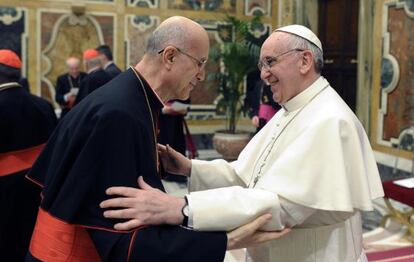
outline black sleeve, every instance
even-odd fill
[[[199,232],[190,230],[177,226],[152,226],[126,233],[120,233],[94,229],[87,229],[101,257],[102,261],[149,261],[153,262],[176,261],[184,262],[188,261],[207,262],[221,262],[224,258],[227,242],[227,238],[225,233],[208,232]]]
[[[64,85],[63,78],[61,75],[59,78],[58,76],[56,83],[56,87],[55,100],[61,105],[65,105],[66,103],[64,99],[65,92],[64,91]]]
[[[74,105],[78,104],[79,102],[89,94],[89,81],[88,77],[85,77],[80,83],[79,91],[77,95],[75,100]]]

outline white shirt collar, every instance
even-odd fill
[[[324,77],[320,76],[317,80],[304,90],[300,93],[283,104],[282,107],[288,112],[294,111],[304,106],[305,105],[316,95],[324,88],[329,84],[327,80]]]
[[[88,70],[87,73],[88,74],[89,74],[100,69],[100,68],[101,67],[97,66],[95,67],[94,67]]]
[[[104,70],[107,69],[108,66],[114,63],[112,62],[114,61],[108,61],[104,66],[103,68]]]

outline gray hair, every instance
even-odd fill
[[[89,69],[103,65],[102,64],[102,62],[100,58],[98,57],[96,57],[91,59],[85,60],[85,62],[86,64]]]
[[[148,40],[146,49],[146,53],[154,55],[169,45],[172,45],[182,50],[186,50],[188,41],[187,40],[189,32],[185,31],[182,25],[174,23],[167,23],[169,24],[162,25],[156,29]]]
[[[324,63],[322,50],[320,49],[314,44],[304,38],[291,34],[290,35],[289,41],[288,45],[293,49],[297,49],[295,48],[301,49],[310,50],[314,57],[315,71],[320,74],[323,68]]]

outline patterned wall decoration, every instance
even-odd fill
[[[83,49],[96,47],[98,44],[105,43],[112,47],[115,63],[122,69],[135,64],[143,57],[146,43],[149,36],[156,27],[164,20],[173,15],[182,15],[198,21],[208,32],[211,46],[226,40],[230,35],[228,26],[222,22],[227,14],[233,15],[240,19],[248,19],[257,14],[263,14],[262,21],[267,25],[250,29],[251,40],[261,44],[271,30],[280,24],[280,9],[290,5],[293,0],[161,0],[30,0],[8,1],[0,1],[0,47],[7,45],[17,49],[17,53],[21,54],[33,93],[54,102],[55,86],[56,79],[59,74],[66,73],[65,60],[70,56],[81,57]],[[220,125],[224,123],[221,115],[217,115],[215,103],[218,99],[218,83],[206,79],[192,92],[192,110],[189,115],[193,120],[190,125],[208,125],[208,131],[203,128],[202,132],[211,132]],[[206,66],[206,71],[215,72],[219,71],[220,64],[210,60]],[[211,119],[215,121],[198,122],[198,119]],[[241,121],[250,127],[250,123],[247,119]]]
[[[116,1],[114,0],[78,0],[74,1],[66,0],[52,0],[55,2],[76,2],[76,4],[91,3],[113,3]],[[51,1],[49,0],[34,0],[37,1]]]
[[[73,56],[81,58],[84,50],[88,48],[94,48],[101,44],[105,43],[113,47],[114,39],[114,19],[113,15],[97,14],[90,14],[78,16],[64,12],[60,12],[40,11],[41,31],[40,29],[41,49],[41,95],[50,101],[54,101],[54,88],[55,82],[58,76],[66,72],[65,61],[68,57]]]
[[[269,0],[245,0],[244,12],[245,14],[250,16],[259,15],[270,16],[271,14],[271,1]]]
[[[229,13],[235,13],[236,9],[236,3],[241,5],[241,1],[231,0],[168,0],[168,8],[175,9],[188,10],[205,11],[209,11]]]
[[[131,6],[136,7],[153,8],[158,8],[159,6],[158,0],[128,0],[128,5]]]
[[[146,16],[134,15],[126,16],[125,39],[126,47],[126,65],[135,65],[143,56],[145,52],[145,48],[147,41],[151,34],[160,23],[160,17],[156,16]]]
[[[20,57],[23,63],[22,71],[22,75],[26,77],[27,61],[26,49],[27,39],[27,27],[26,10],[22,8],[6,7],[0,7],[0,49],[10,49],[17,53]]]
[[[400,1],[386,1],[383,6],[382,41],[383,47],[381,65],[381,85],[378,91],[380,95],[380,101],[378,110],[376,142],[381,145],[389,147],[407,149],[407,145],[400,147],[398,144],[400,140],[403,144],[406,140],[407,134],[412,132],[414,125],[414,39],[412,32],[414,27],[414,0]]]

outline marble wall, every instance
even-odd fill
[[[412,173],[414,145],[414,39],[413,35],[414,23],[414,0],[409,0],[375,1],[375,18],[374,29],[375,37],[373,43],[374,48],[371,115],[371,142],[375,150],[385,164],[391,167],[395,166],[402,171]]]
[[[12,48],[22,57],[31,87],[32,92],[54,102],[54,87],[57,76],[65,72],[65,61],[67,57],[72,56],[81,58],[82,51],[88,48],[93,48],[101,44],[108,44],[113,50],[115,61],[122,69],[135,64],[142,58],[147,39],[155,28],[166,18],[175,15],[183,15],[198,21],[208,31],[211,46],[224,41],[229,34],[228,29],[223,22],[227,13],[243,19],[249,19],[254,15],[261,14],[264,25],[260,28],[251,28],[251,38],[260,44],[267,36],[281,21],[278,17],[280,8],[289,9],[292,0],[245,0],[241,1],[229,0],[208,0],[204,1],[190,0],[80,0],[76,1],[62,0],[22,0],[18,1],[0,0],[0,37],[5,40],[0,42],[0,48]],[[223,117],[215,114],[215,105],[218,95],[216,82],[208,80],[201,84],[192,94],[193,109],[189,117],[194,120],[219,120]],[[207,71],[212,72],[220,70],[218,63],[209,61],[207,65]]]
[[[26,76],[27,66],[27,35],[27,25],[26,27],[27,19],[27,10],[23,8],[7,7],[0,7],[0,49],[10,49],[17,53],[21,58],[24,64],[23,71],[23,75]]]

